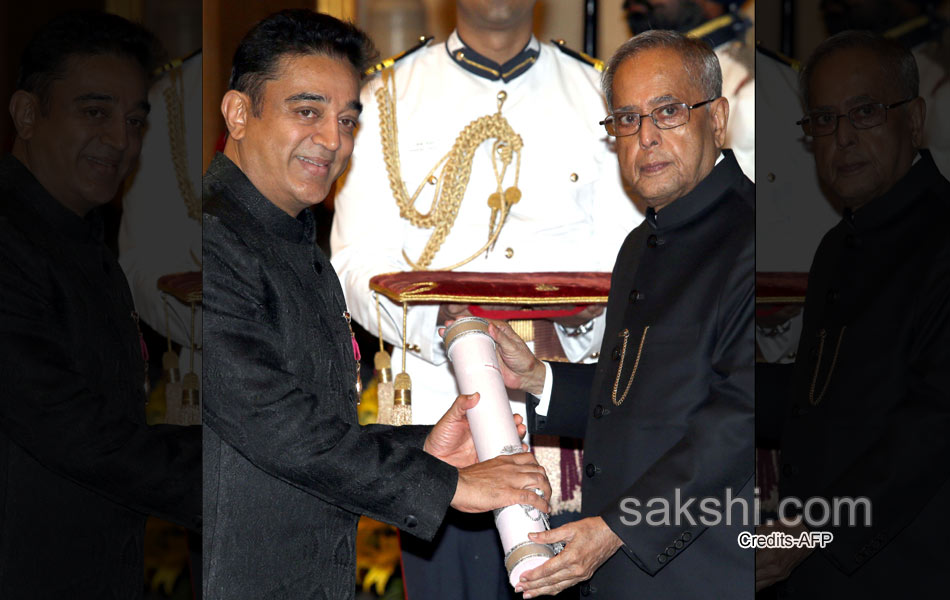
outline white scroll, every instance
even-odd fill
[[[498,364],[494,341],[488,334],[488,322],[475,316],[458,320],[445,331],[444,340],[449,358],[453,365],[459,391],[464,394],[480,393],[480,401],[467,414],[479,461],[485,461],[501,455],[508,455],[522,452],[521,440],[517,432],[503,379]],[[547,516],[530,505],[513,505],[494,511],[496,527],[500,535],[510,582],[513,587],[518,583],[522,574],[539,566],[560,551],[562,544],[550,545],[533,542],[528,539],[528,533],[549,530]]]

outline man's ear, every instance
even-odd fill
[[[721,97],[710,103],[710,117],[712,122],[714,137],[717,147],[722,148],[725,143],[726,131],[729,115],[729,105],[728,101],[725,97]]]
[[[923,145],[923,137],[924,125],[926,117],[926,102],[922,97],[918,97],[908,103],[907,110],[912,142],[915,149],[920,149]]]
[[[39,117],[41,108],[39,99],[35,94],[22,90],[16,90],[12,96],[9,105],[9,110],[15,126],[18,137],[24,140],[28,140],[32,138],[36,119]]]
[[[241,92],[234,90],[228,90],[223,97],[221,105],[221,109],[229,134],[232,139],[239,140],[243,138],[245,134],[248,119],[251,118],[252,109],[250,97]]]

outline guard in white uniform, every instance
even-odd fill
[[[756,270],[760,272],[788,272],[807,273],[821,239],[840,219],[840,212],[824,195],[818,182],[814,159],[802,130],[796,123],[804,113],[798,82],[799,63],[759,46],[756,57],[757,97],[758,109],[764,118],[759,121],[758,174],[756,205]],[[802,324],[800,312],[791,319],[779,322],[757,322],[756,340],[759,351],[766,362],[788,363],[794,361]]]
[[[369,278],[381,273],[409,270],[422,259],[433,230],[417,228],[400,215],[386,164],[411,195],[421,184],[421,192],[412,206],[422,214],[429,211],[443,178],[440,163],[469,123],[499,112],[524,145],[502,173],[501,154],[490,140],[474,149],[470,178],[453,225],[425,268],[444,269],[477,254],[475,258],[455,270],[490,272],[610,271],[624,237],[643,219],[623,190],[617,160],[599,123],[608,114],[599,88],[602,63],[559,46],[541,43],[532,36],[525,48],[503,66],[477,54],[454,32],[445,43],[429,44],[379,66],[382,73],[369,80],[360,96],[364,107],[350,170],[337,197],[331,241],[332,262],[340,276],[350,313],[370,333],[377,333],[376,299],[369,288]],[[415,559],[403,552],[410,598],[497,598],[509,595],[498,538],[489,518],[482,521],[481,541],[448,525],[434,556]],[[438,305],[416,305],[408,308],[406,371],[411,375],[413,424],[435,424],[459,393],[437,330]],[[604,326],[603,315],[574,330],[554,325],[561,345],[571,362],[596,360]],[[477,252],[488,240],[492,212],[487,202],[492,193],[517,185],[521,192],[492,247]],[[403,308],[380,296],[382,337],[394,345],[393,366],[401,364]],[[377,90],[394,88],[398,167],[392,151],[384,152]],[[523,397],[511,399],[515,411],[525,414]]]
[[[201,270],[201,190],[201,52],[180,61],[174,61],[166,66],[166,73],[150,90],[149,130],[143,142],[141,165],[123,199],[123,212],[118,236],[120,264],[127,277],[138,313],[149,326],[182,346],[180,372],[187,373],[194,364],[194,373],[201,374],[200,352],[196,353],[192,363],[191,347],[201,348],[200,306],[196,312],[193,328],[190,306],[158,290],[157,279],[168,274]]]

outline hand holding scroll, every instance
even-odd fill
[[[427,437],[424,446],[424,451],[460,469],[475,464],[478,460],[474,443],[466,414],[466,411],[474,407],[479,402],[479,394],[475,393],[470,395],[460,395],[450,408],[434,427]],[[523,438],[527,431],[521,416],[516,414],[514,420],[519,437]],[[524,451],[529,449],[523,445]]]

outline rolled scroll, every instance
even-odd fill
[[[453,365],[459,391],[464,394],[480,393],[480,401],[467,414],[479,461],[485,461],[499,456],[519,453],[523,451],[498,363],[494,341],[488,334],[488,322],[475,316],[458,320],[445,331],[444,338],[448,356]],[[530,505],[513,505],[494,511],[495,521],[501,540],[510,583],[513,587],[518,583],[522,574],[539,566],[561,550],[561,544],[551,545],[529,541],[528,533],[549,530],[547,516]]]

